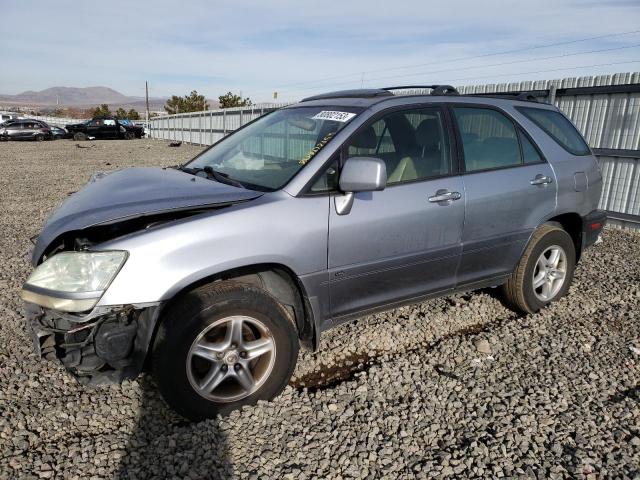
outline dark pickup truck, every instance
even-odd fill
[[[77,124],[66,125],[67,130],[74,140],[79,141],[94,139],[128,139],[140,138],[145,135],[143,127],[137,126],[127,121],[122,121],[113,117],[97,117],[83,123]]]

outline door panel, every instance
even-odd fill
[[[21,139],[25,138],[25,137],[27,133],[26,125],[23,123],[18,123],[11,126],[11,130],[15,132],[13,136],[13,138]]]
[[[111,119],[105,119],[104,124],[102,128],[102,134],[103,138],[109,138],[111,139],[118,138],[119,130],[119,126],[115,120]]]
[[[357,193],[350,214],[338,215],[332,201],[329,223],[329,273],[331,310],[334,317],[344,315],[437,291],[446,290],[454,286],[461,249],[460,243],[464,216],[464,203],[462,199],[430,202],[428,198],[443,190],[463,194],[462,177],[457,176],[395,185],[378,192]]]
[[[543,218],[549,215],[555,208],[555,177],[552,169],[548,163],[541,163],[499,170],[468,174],[463,177],[466,200],[466,208],[462,259],[458,275],[458,284],[469,283],[487,277],[510,273],[516,265],[531,234]],[[552,179],[552,183],[530,184],[538,176],[545,176]]]
[[[511,273],[519,259],[529,237],[541,220],[554,211],[556,199],[556,184],[553,170],[519,126],[501,110],[493,107],[465,104],[452,107],[464,160],[465,220],[462,242],[462,257],[458,273],[458,285],[473,283],[487,278]]]
[[[93,137],[97,139],[102,138],[102,130],[101,132],[102,124],[102,120],[91,120],[87,125],[86,129],[86,133],[88,137]]]

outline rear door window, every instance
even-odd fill
[[[522,164],[522,159],[517,131],[512,121],[503,114],[495,110],[481,107],[454,107],[453,109],[460,133],[463,147],[465,166],[467,172],[478,171],[515,166]]]
[[[563,148],[574,155],[589,155],[590,151],[588,145],[572,123],[563,115],[557,111],[538,108],[524,107],[516,107],[520,112],[533,122],[550,136]]]
[[[532,143],[524,132],[519,130],[519,134],[522,148],[523,162],[526,164],[539,163],[544,161],[536,147]]]

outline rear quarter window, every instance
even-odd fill
[[[574,155],[588,155],[591,153],[587,144],[574,125],[563,115],[556,111],[537,108],[519,107],[515,108],[544,131],[563,148],[570,153]]]

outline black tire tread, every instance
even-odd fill
[[[188,293],[191,298],[183,297],[169,306],[162,316],[161,322],[158,328],[152,349],[152,371],[162,395],[173,408],[185,417],[194,420],[205,418],[210,415],[192,412],[189,406],[180,404],[179,400],[180,394],[172,389],[162,379],[163,372],[155,369],[157,365],[162,365],[163,360],[170,357],[169,336],[177,328],[182,328],[175,322],[183,322],[187,319],[192,318],[202,312],[202,306],[220,305],[220,300],[235,292],[253,297],[262,303],[266,302],[269,308],[275,308],[287,323],[295,340],[292,345],[292,361],[282,373],[286,381],[279,390],[277,394],[285,387],[295,368],[299,345],[294,324],[289,313],[274,297],[264,290],[254,285],[231,280],[229,281],[218,281],[196,288]],[[235,408],[232,403],[217,407],[216,413],[226,414]],[[240,400],[241,405],[244,400]]]
[[[553,224],[543,224],[533,234],[515,270],[507,282],[503,285],[503,296],[505,301],[510,308],[528,314],[534,313],[538,311],[527,303],[524,293],[524,284],[526,271],[532,252],[542,238],[554,231],[564,231],[563,229]]]

